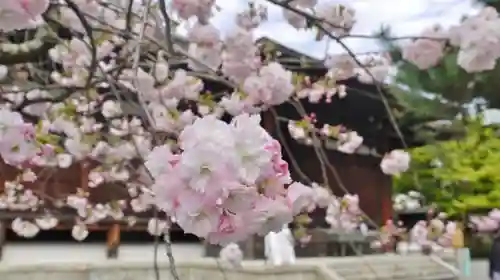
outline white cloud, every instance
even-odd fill
[[[338,0],[334,2],[349,4],[356,9],[358,21],[352,33],[368,35],[379,29],[383,25],[390,25],[395,35],[401,36],[416,35],[424,28],[439,23],[448,26],[458,22],[463,15],[475,11],[472,4],[473,0]],[[269,14],[269,21],[261,26],[257,31],[257,36],[267,36],[290,47],[305,53],[319,57],[323,57],[326,47],[326,41],[315,42],[313,32],[298,31],[287,24],[283,19],[280,8],[261,0],[257,0],[258,3],[267,3]],[[216,0],[220,10],[216,14],[212,22],[225,33],[234,27],[234,19],[237,12],[245,8],[247,0]],[[374,51],[378,49],[375,41],[368,39],[347,39],[348,46],[355,52],[361,52]],[[329,52],[338,53],[343,51],[341,47],[334,43],[329,43]],[[333,1],[331,0],[319,0],[323,1]]]

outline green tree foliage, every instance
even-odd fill
[[[399,193],[414,190],[421,192],[429,202],[435,203],[439,208],[451,214],[457,214],[467,210],[488,209],[500,207],[500,140],[494,127],[484,128],[480,119],[468,122],[466,129],[467,134],[464,138],[416,148],[411,151],[412,157],[412,162],[410,170],[395,180],[395,191]]]
[[[438,139],[448,139],[462,133],[463,127],[460,121],[453,121],[451,126],[440,127],[439,129],[433,129],[428,125],[434,121],[445,120],[452,120],[457,114],[457,108],[451,104],[442,103],[440,100],[427,98],[396,86],[392,86],[388,89],[396,99],[398,104],[401,106],[401,110],[395,112],[398,121],[398,125],[406,131],[411,131],[413,143],[433,143]]]

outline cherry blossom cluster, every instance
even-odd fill
[[[387,55],[383,54],[369,54],[357,57],[354,57],[348,54],[337,54],[327,56],[324,62],[325,66],[330,70],[327,75],[330,79],[339,80],[343,80],[354,77],[357,77],[359,81],[367,84],[378,83],[383,83],[386,79],[391,69],[391,62]],[[341,99],[343,94],[338,94]]]
[[[446,215],[442,213],[429,221],[420,220],[408,232],[401,223],[397,225],[390,220],[386,222],[380,233],[380,238],[371,245],[375,248],[380,248],[385,250],[391,252],[395,249],[397,253],[402,254],[415,253],[419,253],[427,251],[432,252],[439,252],[447,248],[451,248],[453,238],[457,230],[457,223],[452,221],[446,221]]]
[[[315,137],[316,137],[331,145],[331,141],[335,141],[335,150],[348,154],[352,154],[368,148],[363,146],[363,137],[359,135],[356,131],[348,131],[344,126],[333,126],[325,124],[320,128],[316,128],[316,121],[314,113],[310,116],[306,116],[302,121],[288,121],[287,128],[292,138],[307,145],[313,145]],[[407,170],[410,165],[410,154],[403,150],[394,150],[384,155],[380,165],[381,169],[385,174],[392,175],[397,175]]]
[[[0,126],[2,128],[0,132],[0,154],[5,162],[6,163],[11,165],[18,166],[36,156],[39,151],[38,143],[35,138],[36,131],[34,125],[24,122],[21,114],[5,109],[1,109],[0,112],[1,121]]]
[[[325,123],[321,129],[316,128],[314,125],[316,122],[314,113],[310,116],[301,121],[288,121],[288,130],[293,139],[303,142],[307,145],[312,145],[314,141],[314,137],[320,137],[323,139],[334,140],[337,142],[336,149],[337,151],[348,154],[353,154],[360,148],[363,142],[363,138],[356,131],[347,131],[345,127],[341,126],[332,126]]]
[[[308,29],[307,19],[308,20],[306,16],[308,11],[315,9],[318,11],[316,15],[318,18],[326,21],[321,24],[322,32],[327,32],[336,36],[343,36],[348,34],[353,27],[356,21],[355,16],[355,10],[350,7],[338,4],[324,3],[320,3],[316,0],[295,0],[290,2],[290,6],[294,9],[283,9],[283,15],[289,24],[297,29]]]
[[[134,167],[130,166],[131,160],[147,155],[151,146],[151,134],[144,129],[144,121],[138,117],[127,117],[116,99],[99,93],[108,88],[119,86],[134,88],[130,79],[134,74],[132,68],[124,70],[118,81],[110,77],[118,59],[127,53],[120,53],[128,44],[118,32],[110,36],[105,36],[95,44],[95,50],[88,45],[95,39],[87,36],[74,36],[67,41],[58,39],[59,44],[48,50],[48,58],[59,67],[52,68],[46,82],[34,81],[24,66],[1,66],[2,94],[0,154],[4,162],[21,170],[14,180],[5,182],[5,191],[1,198],[3,209],[14,211],[40,211],[49,206],[47,217],[58,220],[49,212],[57,212],[61,207],[74,209],[77,215],[72,234],[78,240],[83,240],[88,234],[86,225],[107,219],[126,220],[133,224],[135,217],[125,216],[125,210],[130,209],[137,213],[149,210],[152,204],[151,193],[142,191],[146,183],[132,181]],[[126,200],[117,200],[101,203],[90,202],[88,192],[80,189],[75,192],[50,198],[50,204],[46,200],[47,194],[30,189],[41,173],[47,172],[39,169],[68,168],[76,164],[89,167],[88,184],[83,187],[95,188],[109,182],[125,182],[131,197],[130,206]],[[118,4],[128,5],[127,1],[120,1],[106,5],[96,1],[74,1],[77,10],[70,5],[52,6],[59,9],[59,19],[64,25],[84,34],[86,27],[125,28],[125,14]],[[2,19],[13,25],[2,24],[3,32],[38,26],[42,31],[47,28],[40,16],[49,6],[49,1],[9,1],[1,3]],[[41,229],[49,229],[45,226],[40,226],[39,219],[29,220],[16,219],[12,225],[13,230],[24,237],[33,237]],[[27,52],[38,46],[39,36],[30,41],[22,44],[2,44],[2,51],[12,54]],[[154,77],[151,84],[166,80],[169,70],[168,65],[160,54],[154,64]],[[144,91],[149,90],[156,94],[159,90],[175,92],[176,88],[183,87],[183,74],[180,70],[177,74],[178,79],[171,84],[169,89],[148,87],[147,81],[142,83]],[[141,28],[141,22],[136,13],[142,9],[138,3],[133,8],[130,24],[134,26],[136,32]],[[78,13],[99,14],[104,17],[98,21],[88,16],[88,22],[82,23]],[[29,20],[24,25],[2,16],[12,14],[18,20]],[[191,82],[193,78],[184,76],[185,83]],[[169,129],[178,129],[173,121]],[[20,85],[24,84],[33,89],[26,90]],[[88,82],[93,84],[89,91]],[[45,86],[54,89],[46,91]],[[169,120],[161,120],[167,125]],[[97,67],[92,73],[88,70]],[[32,120],[37,119],[36,126]]]
[[[175,219],[176,223],[186,232],[204,238],[212,243],[224,243],[240,241],[257,233],[264,235],[271,231],[279,231],[283,224],[290,223],[295,215],[314,202],[313,192],[311,188],[297,182],[290,184],[291,180],[287,163],[282,159],[280,145],[260,125],[260,116],[243,114],[235,117],[229,125],[213,116],[207,116],[197,119],[192,125],[186,126],[179,136],[179,144],[177,152],[167,145],[155,147],[146,161],[146,165],[154,180],[152,190],[156,194],[155,201],[159,208]]]
[[[492,7],[485,7],[479,14],[468,17],[458,25],[453,26],[447,30],[439,26],[434,26],[423,31],[420,38],[405,46],[403,50],[403,58],[413,63],[420,69],[424,70],[438,65],[445,54],[447,45],[458,48],[457,64],[466,71],[470,73],[492,70],[495,67],[497,59],[500,58],[499,45],[499,36],[500,18],[498,12]]]
[[[409,169],[410,163],[410,157],[409,153],[403,150],[394,150],[386,154],[385,154],[380,164],[382,171],[386,174],[394,175],[398,175],[404,172]]]
[[[408,241],[402,241],[397,244],[397,252],[402,253],[421,252],[429,247],[432,252],[439,252],[446,248],[452,248],[452,240],[457,228],[457,224],[451,221],[445,222],[440,219],[436,218],[429,221],[419,221],[410,231]]]
[[[353,195],[347,194],[340,198],[333,198],[329,204],[326,213],[325,220],[332,228],[336,229],[340,229],[346,231],[353,231],[360,228],[358,227],[362,222],[362,214],[361,210],[359,206],[359,199],[358,195]]]
[[[486,216],[471,216],[469,219],[469,226],[479,232],[488,232],[493,233],[500,229],[500,210],[496,209],[492,209]]]
[[[342,197],[338,197],[332,194],[331,191],[317,183],[312,183],[310,187],[312,191],[312,200],[309,200],[310,202],[294,220],[295,230],[294,235],[301,245],[305,246],[310,242],[312,237],[306,228],[312,221],[308,214],[319,208],[326,209],[325,222],[330,225],[330,228],[338,231],[347,232],[360,231],[365,234],[369,231],[366,225],[363,221],[363,213],[359,205],[359,195],[347,194]]]
[[[371,247],[374,249],[378,249],[384,252],[391,252],[394,250],[394,246],[396,242],[396,239],[401,237],[407,230],[403,227],[403,223],[400,221],[396,224],[391,220],[387,220],[380,230],[379,234],[379,238],[372,242]]]
[[[339,99],[343,99],[347,95],[346,86],[341,84],[339,85],[335,85],[335,81],[339,79],[342,76],[337,75],[330,70],[327,77],[325,79],[313,82],[307,76],[303,78],[302,84],[297,88],[296,95],[298,98],[303,99],[307,98],[308,102],[313,103],[319,103],[324,100],[327,103],[331,103],[334,96],[338,96]]]

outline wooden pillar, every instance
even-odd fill
[[[7,229],[7,225],[6,225],[5,221],[0,221],[0,260],[2,260],[3,256],[3,252],[4,246],[6,242]]]
[[[240,246],[242,250],[244,253],[244,258],[252,260],[255,259],[255,238],[256,237],[252,236],[246,240],[245,241],[240,243]]]
[[[107,242],[107,258],[112,259],[118,259],[120,240],[120,225],[118,224],[114,224],[108,229]]]
[[[280,129],[280,127],[276,127],[275,123],[275,119],[271,112],[270,111],[266,111],[261,114],[262,119],[261,124],[264,129],[271,135],[274,135],[275,129]]]
[[[385,177],[382,185],[383,187],[381,191],[382,197],[382,224],[385,224],[386,221],[394,218],[393,215],[392,193],[392,177],[386,176]]]

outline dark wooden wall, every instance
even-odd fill
[[[351,194],[358,194],[360,198],[360,204],[362,208],[370,218],[381,224],[392,217],[392,182],[390,177],[383,174],[380,167],[381,156],[392,149],[401,147],[393,143],[393,129],[388,119],[387,111],[378,97],[376,86],[359,83],[355,78],[341,82],[347,86],[347,96],[341,99],[335,96],[331,103],[321,102],[314,104],[310,103],[305,99],[301,100],[301,105],[307,113],[314,113],[317,120],[317,127],[321,128],[323,124],[336,125],[341,125],[356,132],[364,138],[363,144],[378,151],[379,156],[369,156],[353,154],[348,155],[332,150],[323,149],[327,154],[329,161],[335,170],[344,186]],[[286,121],[277,121],[275,115],[293,120],[299,120],[303,118],[291,104],[284,104],[275,108],[274,114],[267,112],[263,116],[265,128],[292,153],[287,152],[285,147],[282,148],[284,156],[289,163],[293,179],[304,181],[290,160],[293,158],[302,172],[314,182],[323,183],[321,164],[313,147],[298,143],[289,134]],[[341,196],[347,193],[340,186],[333,170],[328,168],[328,182],[334,194]]]

